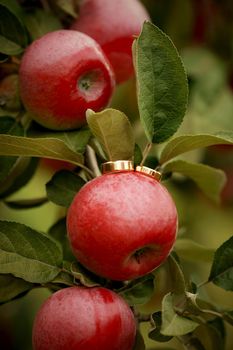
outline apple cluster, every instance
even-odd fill
[[[136,278],[146,274],[156,268],[165,261],[172,248],[176,238],[177,226],[177,213],[175,205],[170,195],[164,186],[158,180],[158,172],[152,171],[145,167],[137,167],[135,171],[131,162],[127,161],[120,161],[124,166],[124,170],[113,170],[119,161],[105,163],[105,165],[111,163],[113,169],[88,182],[75,196],[68,211],[67,220],[68,235],[73,253],[84,266],[91,271],[107,279],[123,281]],[[44,304],[37,315],[33,330],[33,345],[35,350],[46,350],[50,349],[59,350],[110,350],[132,350],[135,339],[136,325],[133,313],[127,303],[117,293],[102,287],[87,288],[88,287],[71,287],[57,292],[50,297]],[[129,164],[128,169],[125,164]]]
[[[149,15],[139,0],[86,0],[81,2],[78,19],[73,23],[69,29],[64,29],[51,32],[32,42],[23,56],[19,72],[21,100],[33,119],[43,126],[55,130],[67,130],[79,128],[86,123],[85,113],[88,108],[98,111],[106,107],[110,102],[115,85],[129,79],[133,73],[133,67],[131,47],[135,36],[139,34],[144,21],[149,19]]]
[[[150,18],[139,0],[84,0],[80,5],[79,17],[70,28],[51,32],[34,41],[28,48],[23,56],[20,71],[20,88],[22,101],[33,119],[43,126],[55,130],[68,130],[78,128],[86,123],[85,113],[88,108],[98,112],[110,103],[115,85],[129,79],[133,73],[133,66],[131,49],[135,34],[139,34],[143,22]],[[88,182],[76,195],[68,211],[67,220],[67,231],[72,250],[78,261],[90,271],[106,279],[117,281],[127,281],[144,275],[156,268],[166,259],[172,248],[176,237],[177,225],[177,212],[173,201],[165,187],[153,176],[148,176],[144,168],[134,170],[132,165],[123,171],[110,171]],[[33,329],[33,349],[41,350],[132,350],[135,342],[136,326],[134,315],[128,304],[114,291],[101,287],[74,286],[58,291],[48,298],[37,314]]]

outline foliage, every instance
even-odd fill
[[[146,22],[138,38],[134,41],[133,52],[136,75],[137,95],[140,120],[132,120],[124,112],[114,108],[109,108],[97,113],[87,109],[87,126],[73,131],[60,132],[50,131],[35,124],[20,103],[16,110],[9,109],[0,95],[0,199],[3,205],[17,209],[31,209],[50,202],[67,209],[78,191],[100,172],[99,164],[107,160],[132,159],[135,164],[157,164],[156,169],[171,182],[178,177],[181,183],[191,179],[207,198],[216,203],[221,203],[221,194],[226,182],[225,171],[202,163],[198,156],[190,159],[189,155],[212,146],[221,145],[233,147],[233,131],[227,127],[229,118],[215,118],[216,123],[200,117],[209,114],[208,105],[213,102],[213,115],[218,115],[226,101],[230,116],[232,104],[226,81],[226,68],[206,50],[185,51],[180,55],[170,38],[154,24]],[[72,285],[82,285],[89,287],[100,285],[110,288],[121,295],[132,307],[139,322],[149,322],[151,326],[148,335],[151,340],[156,342],[168,342],[175,337],[188,349],[224,349],[226,323],[233,326],[233,311],[222,306],[220,300],[217,306],[209,300],[205,300],[203,290],[208,285],[215,285],[229,292],[233,292],[233,235],[215,250],[192,240],[189,236],[178,235],[174,251],[158,270],[163,270],[169,283],[169,289],[163,293],[159,311],[155,309],[148,315],[140,314],[140,306],[149,302],[157,292],[157,271],[132,281],[117,283],[97,276],[88,271],[76,261],[71,251],[66,232],[65,211],[63,216],[57,219],[46,233],[32,229],[26,225],[1,219],[0,224],[0,304],[22,297],[34,288],[46,288],[52,292]],[[34,40],[46,33],[66,26],[77,16],[78,8],[73,1],[46,1],[50,11],[40,7],[28,7],[23,2],[0,0],[0,24],[1,78],[18,72],[18,64],[27,46]],[[10,196],[28,184],[38,168],[38,160],[43,158],[64,161],[74,166],[72,171],[63,169],[55,172],[45,186],[45,197],[13,200]],[[212,263],[206,281],[195,285],[193,275],[186,275],[185,263]],[[134,350],[146,349],[144,338],[138,329]],[[196,61],[205,62],[205,57],[210,66],[207,79],[197,66]],[[192,115],[195,125],[193,129],[186,125]],[[203,336],[212,339],[212,348],[203,341]],[[14,101],[15,93],[6,97],[10,101]],[[212,124],[224,127],[216,131]],[[188,80],[191,93],[188,100]],[[137,132],[138,122],[140,126],[140,138]]]

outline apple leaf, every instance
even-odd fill
[[[219,333],[216,328],[215,330],[208,322],[201,324],[200,324],[193,333],[191,338],[189,342],[190,346],[194,346],[194,349],[201,350],[224,350],[225,348],[226,347],[222,347],[222,341],[221,337]]]
[[[58,18],[50,12],[43,11],[42,9],[34,9],[34,11],[26,13],[24,17],[25,24],[29,32],[32,39],[33,40],[35,40],[46,34],[46,33],[61,29],[62,25]]]
[[[11,41],[17,45],[21,47],[25,47],[28,43],[28,35],[25,26],[23,22],[23,15],[22,10],[16,0],[0,0],[0,21],[1,25],[0,30],[0,35]],[[2,47],[0,47],[0,51],[2,52]]]
[[[65,260],[63,270],[71,274],[77,282],[87,287],[91,287],[98,286],[100,285],[99,278],[99,277],[93,274],[87,270],[81,265],[77,262],[66,262]]]
[[[8,55],[17,55],[23,52],[23,48],[14,42],[1,35],[0,36],[0,49],[1,53]]]
[[[173,296],[171,293],[167,293],[163,299],[162,304],[162,321],[161,332],[163,335],[170,336],[179,336],[184,335],[193,331],[197,328],[199,324],[196,322],[192,320],[182,316],[178,315],[175,311],[173,305]]]
[[[123,289],[117,292],[127,301],[129,305],[144,304],[149,301],[152,296],[154,292],[154,276],[153,274],[149,274],[147,275],[130,282],[127,286],[122,288]]]
[[[141,150],[138,144],[135,144],[134,155],[134,164],[135,166],[140,164],[143,158],[143,155]]]
[[[222,288],[229,291],[233,291],[233,236],[231,236],[228,240],[223,243],[216,251],[214,255],[214,258],[210,273],[208,280],[208,281],[212,282]]]
[[[154,328],[150,331],[148,335],[150,339],[151,339],[158,342],[166,342],[172,339],[172,336],[166,336],[162,334],[161,333],[162,318],[162,314],[161,311],[159,311],[157,312],[152,314],[152,318],[154,322],[155,326],[155,328]]]
[[[0,198],[4,198],[15,192],[26,184],[27,184],[34,174],[37,168],[38,163],[38,159],[34,158],[19,157],[17,162],[4,181],[0,186]]]
[[[87,110],[87,122],[93,134],[101,144],[109,160],[113,161],[116,160],[127,160],[132,158],[134,154],[134,150],[135,144],[132,126],[124,113],[114,109],[105,109],[104,111],[96,113],[91,110]]]
[[[74,286],[74,279],[72,275],[66,272],[61,271],[50,283],[50,288],[54,290],[57,290],[62,288]]]
[[[71,0],[53,0],[54,4],[65,13],[75,18],[77,17],[77,4],[75,7],[75,1]]]
[[[75,261],[75,259],[72,253],[70,245],[67,234],[66,225],[66,218],[60,218],[55,224],[51,226],[48,232],[49,235],[55,239],[61,244],[63,252],[63,256],[64,260],[69,261]]]
[[[19,296],[27,292],[35,286],[31,283],[27,282],[22,279],[13,276],[9,274],[3,274],[5,275],[0,275],[0,304],[7,302],[14,299]]]
[[[38,125],[35,128],[35,124],[33,124],[33,127],[29,130],[28,135],[29,137],[42,138],[57,139],[63,141],[72,151],[80,153],[84,153],[86,149],[86,146],[90,139],[91,135],[91,134],[90,130],[86,127],[76,130],[67,132],[57,131],[48,131],[42,128]]]
[[[182,122],[186,110],[188,94],[188,90],[187,79],[181,59],[175,47],[169,37],[157,27],[151,23],[145,22],[141,33],[134,45],[134,58],[137,81],[137,88],[139,111],[142,124],[149,142],[156,143],[160,143],[171,137],[177,130]]]
[[[175,160],[170,162],[169,162],[164,165],[163,170],[164,174],[172,172],[177,172],[192,179],[196,184],[203,192],[206,196],[218,204],[220,201],[220,196],[226,182],[226,176],[224,171],[212,167],[207,165],[188,162],[183,160]]]
[[[143,336],[142,335],[139,330],[137,330],[135,339],[135,343],[133,349],[134,350],[146,350],[146,348]]]
[[[23,127],[19,124],[16,122],[14,118],[9,117],[5,116],[7,117],[1,117],[0,130],[0,134],[7,134],[11,135],[22,136],[24,133]],[[10,171],[16,162],[17,161],[17,157],[0,157],[0,183],[7,177]]]
[[[43,198],[28,199],[16,200],[4,201],[4,204],[10,208],[15,209],[23,209],[34,208],[42,205],[48,201],[49,200],[45,197],[41,197]]]
[[[7,135],[0,135],[0,155],[9,156],[16,156],[39,157],[48,158],[61,160],[70,162],[77,165],[81,166],[83,163],[83,157],[81,154],[74,151],[63,141],[59,139],[51,138],[36,138],[22,137]]]
[[[227,311],[229,312],[225,312],[223,315],[224,320],[229,323],[229,324],[233,326],[233,311]]]
[[[58,205],[63,206],[68,208],[73,200],[74,197],[81,188],[81,187],[85,185],[85,181],[80,177],[70,171],[66,170],[62,170],[56,173],[55,173],[51,180],[46,184],[46,188],[48,199]]]
[[[171,283],[172,287],[172,291],[174,294],[175,295],[184,295],[186,288],[185,280],[183,272],[179,264],[176,260],[172,254],[170,254],[166,262],[168,264],[170,275]]]
[[[0,249],[1,253],[0,258],[0,273],[6,274],[10,274],[23,279],[28,282],[37,283],[46,283],[50,281],[58,275],[62,261],[62,252],[60,246],[53,239],[22,224],[12,222],[0,221]]]
[[[214,254],[214,249],[209,248],[202,245],[190,239],[184,238],[178,238],[176,241],[175,246],[174,248],[177,253],[179,257],[185,260],[193,262],[196,262],[197,260],[201,262],[211,262],[213,258]]]
[[[229,145],[233,145],[233,132],[220,132],[215,135],[208,134],[188,135],[182,135],[175,138],[167,142],[161,153],[160,160],[160,164],[163,164],[173,158],[179,155],[199,148],[206,147],[214,145],[222,144]]]

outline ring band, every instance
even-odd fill
[[[159,181],[160,181],[162,175],[161,174],[161,173],[155,170],[145,166],[137,166],[136,169],[137,172],[140,172]]]
[[[117,172],[134,171],[133,161],[123,160],[118,160],[116,161],[110,161],[102,164],[102,170],[103,174]]]

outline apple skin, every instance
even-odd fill
[[[132,350],[135,339],[136,325],[132,311],[123,299],[115,293],[105,288],[99,287],[88,288],[84,287],[70,287],[60,290],[55,293],[45,301],[35,318],[32,337],[34,350],[118,350]]]
[[[27,49],[22,59],[19,73],[20,81],[20,92],[22,100],[26,108],[31,114],[32,118],[45,127],[56,130],[76,129],[86,123],[85,111],[90,108],[97,112],[107,106],[111,98],[115,83],[113,71],[106,57],[98,44],[93,39],[82,33],[75,31],[65,29],[48,33],[33,42]]]
[[[115,73],[117,84],[127,80],[132,76],[134,71],[132,57],[132,44],[134,39],[140,32],[144,21],[149,19],[149,15],[143,5],[137,0],[84,0],[80,5],[79,18],[72,24],[71,29],[77,30],[85,33],[93,38],[99,43],[113,67]]]
[[[78,261],[91,271],[101,276],[114,280],[130,280],[145,275],[160,265],[167,257],[175,241],[177,229],[177,213],[175,205],[170,195],[164,186],[154,179],[136,172],[106,174],[87,183],[76,195],[68,211],[67,220],[68,235],[73,252]]]

